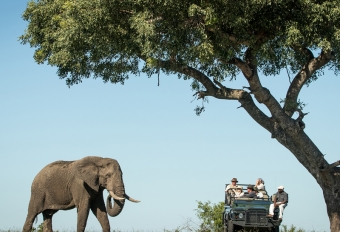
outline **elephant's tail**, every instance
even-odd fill
[[[34,220],[34,224],[37,224],[38,220],[38,215],[37,215]]]

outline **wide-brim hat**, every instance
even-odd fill
[[[282,189],[283,191],[284,187],[285,186],[280,186],[276,188],[278,189]]]
[[[254,186],[253,185],[249,185],[248,184],[247,189],[251,189],[254,190]]]
[[[231,182],[234,182],[232,181],[238,182],[237,178],[232,178]]]

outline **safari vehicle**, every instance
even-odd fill
[[[274,217],[267,217],[269,210],[270,205],[272,201],[265,190],[258,190],[263,193],[263,198],[247,198],[246,190],[248,185],[246,184],[237,184],[242,187],[244,193],[245,192],[244,196],[237,198],[234,195],[233,191],[230,189],[226,192],[225,201],[225,208],[223,214],[223,224],[224,232],[232,232],[241,230],[244,231],[262,231],[279,232],[279,227],[282,222],[278,220],[279,208],[274,208]]]

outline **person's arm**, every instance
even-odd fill
[[[279,206],[276,204],[277,198],[277,194],[279,193],[276,193],[274,200],[274,207],[275,207]]]

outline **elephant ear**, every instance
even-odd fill
[[[98,176],[99,169],[97,165],[96,164],[98,160],[98,159],[102,159],[99,157],[86,157],[80,160],[76,161],[75,160],[76,177],[77,177],[82,180],[91,188],[96,191],[100,190],[99,189],[99,174]]]

